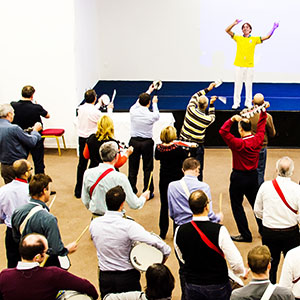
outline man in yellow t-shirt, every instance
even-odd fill
[[[252,89],[254,60],[254,56],[255,46],[270,38],[275,30],[279,25],[278,23],[274,23],[272,30],[264,37],[252,37],[251,34],[252,30],[252,26],[248,23],[243,23],[242,28],[243,36],[235,35],[231,30],[233,27],[242,21],[237,19],[225,29],[228,34],[236,41],[237,45],[237,50],[235,59],[234,64],[236,66],[235,75],[234,96],[232,109],[237,109],[240,107],[242,86],[245,81],[246,94],[245,107],[251,107],[252,97]]]

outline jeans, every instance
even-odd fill
[[[228,300],[230,299],[231,291],[231,286],[229,282],[229,280],[227,283],[210,285],[200,285],[188,283],[186,283],[185,288],[187,299],[192,300]]]

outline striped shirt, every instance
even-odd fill
[[[208,111],[208,114],[200,110],[199,105],[199,100],[200,96],[204,95],[209,91],[206,89],[198,92],[193,95],[188,104],[184,120],[183,126],[181,130],[180,137],[181,139],[202,144],[204,142],[205,134],[207,127],[215,121],[215,108],[213,104],[210,104]]]

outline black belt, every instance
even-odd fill
[[[284,232],[293,231],[298,229],[298,225],[296,225],[291,227],[285,228],[270,228],[265,226],[263,227],[271,231]]]

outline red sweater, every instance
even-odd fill
[[[43,268],[39,267],[25,270],[19,270],[15,268],[3,270],[0,274],[0,299],[7,300],[15,300],[19,299],[26,300],[55,300],[57,294],[59,290],[75,290],[81,293],[86,293],[94,299],[98,299],[98,294],[94,286],[89,281],[80,278],[66,271],[56,267],[47,267]]]
[[[219,132],[223,139],[232,151],[233,169],[238,170],[247,171],[254,170],[258,167],[259,153],[263,144],[267,114],[266,112],[261,112],[259,121],[257,125],[257,131],[255,135],[250,135],[246,137],[242,138],[238,138],[231,134],[230,130],[233,123],[230,119],[226,121],[220,129]]]

